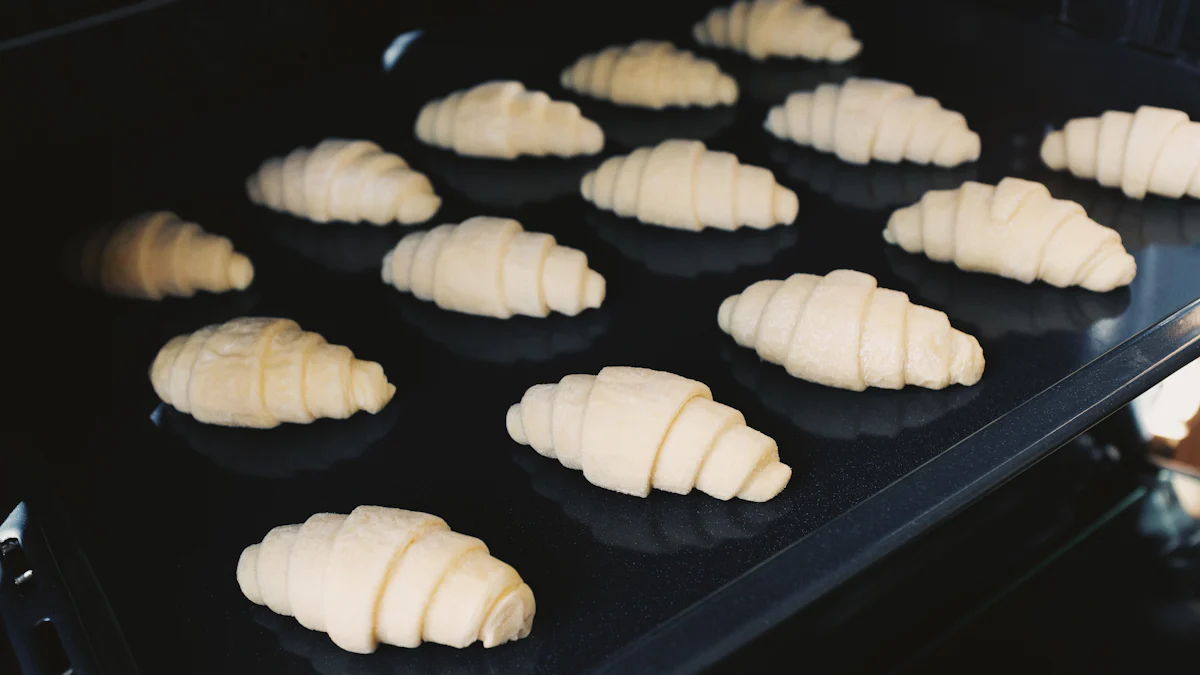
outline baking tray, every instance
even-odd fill
[[[143,672],[492,673],[695,673],[999,485],[1200,352],[1200,203],[1125,200],[1120,194],[1049,173],[1035,159],[1041,133],[1069,117],[1152,103],[1200,113],[1196,73],[1157,58],[955,4],[908,3],[898,7],[840,8],[868,47],[852,66],[762,63],[710,52],[743,86],[738,108],[656,113],[625,110],[569,96],[557,86],[557,72],[583,52],[638,37],[663,37],[691,47],[686,31],[694,17],[574,19],[571,32],[546,30],[569,17],[491,19],[426,29],[386,71],[380,62],[328,73],[181,124],[116,142],[109,180],[109,215],[167,207],[231,237],[255,262],[258,277],[248,292],[152,304],[89,299],[94,340],[108,344],[112,387],[76,463],[54,475],[75,531]],[[241,597],[233,576],[238,553],[272,527],[322,511],[347,512],[359,504],[378,504],[438,513],[456,530],[482,538],[535,589],[539,609],[531,637],[496,649],[382,648],[372,656],[355,655]],[[480,214],[508,216],[584,251],[609,283],[605,306],[573,318],[492,320],[444,313],[380,283],[377,261],[409,229],[314,225],[250,205],[242,182],[263,158],[330,136],[372,138],[428,174],[446,204],[427,227]],[[742,410],[750,424],[775,438],[795,477],[782,495],[764,505],[657,493],[643,500],[608,492],[507,438],[502,415],[530,385],[617,364],[664,369],[706,382],[717,400]],[[734,345],[715,325],[719,301],[756,280],[855,268],[949,315],[954,325],[977,336],[988,360],[985,376],[974,388],[850,393],[798,381]],[[158,404],[145,374],[158,347],[176,334],[244,314],[288,317],[384,367],[399,392],[379,415],[257,432],[203,426]],[[971,275],[887,248],[879,234],[891,209],[915,201],[924,190],[974,179],[994,183],[1007,174],[1038,179],[1120,229],[1140,266],[1133,286],[1103,295]],[[577,179],[604,157],[670,136],[691,136],[772,171],[801,197],[798,223],[762,232],[694,234],[651,228],[595,211],[574,193]],[[789,92],[851,74],[896,78],[964,113],[984,142],[981,162],[950,171],[910,166],[854,168],[773,139],[760,129],[767,108]],[[463,159],[415,144],[410,126],[423,101],[492,77],[511,77],[579,104],[609,135],[603,157],[502,162]]]

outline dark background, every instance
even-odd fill
[[[273,88],[283,88],[319,72],[375,60],[395,34],[469,16],[534,16],[543,2],[436,1],[350,2],[331,0],[153,0],[147,3],[112,0],[0,0],[0,175],[8,240],[9,308],[37,326],[37,331],[9,331],[17,381],[31,383],[7,410],[6,429],[37,429],[31,443],[53,462],[66,461],[92,425],[79,416],[102,416],[110,382],[103,364],[116,345],[87,333],[89,322],[101,308],[60,287],[51,261],[36,254],[57,246],[25,246],[64,239],[85,218],[129,212],[131,190],[114,182],[123,139],[186,124]],[[884,599],[885,611],[845,617],[853,599],[841,594],[826,607],[763,638],[750,662],[744,654],[724,666],[728,672],[758,672],[804,643],[814,657],[842,657],[843,670],[880,670],[904,665],[914,671],[1116,672],[1170,665],[1196,656],[1200,646],[1197,601],[1196,567],[1180,568],[1145,531],[1141,516],[1153,495],[1154,482],[1131,465],[1098,460],[1094,443],[1060,453],[1036,475],[1006,486],[1007,529],[993,524],[997,507],[970,512],[956,531],[941,533],[943,548],[909,563],[915,568],[929,566],[923,583],[963,589],[955,601],[931,599],[920,584]],[[1072,31],[1164,54],[1162,58],[1194,58],[1200,51],[1200,5],[1182,0],[1153,2],[1026,0],[977,0],[998,10],[1040,21],[1071,20]],[[608,3],[615,21],[634,12],[706,6],[712,2],[618,2]],[[71,338],[75,347],[64,352],[35,338],[47,334]],[[73,422],[63,422],[48,401],[74,407]],[[1079,531],[1100,522],[1099,529],[1081,545],[1072,544]],[[65,402],[61,379],[84,371],[90,377],[76,377]],[[1146,494],[1115,512],[1114,508],[1141,489]],[[7,640],[0,640],[0,673],[4,671]],[[1029,532],[1043,532],[1044,540],[1029,544]],[[189,188],[183,180],[176,189],[184,197]],[[1055,499],[1028,500],[1039,492]]]

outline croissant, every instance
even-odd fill
[[[882,235],[886,241],[912,253],[923,253],[934,261],[955,263],[960,269],[994,274],[1028,283],[1038,279],[1057,287],[1077,285],[1102,293],[1130,283],[1136,275],[1136,262],[1121,244],[1120,234],[1091,220],[1079,203],[1053,198],[1045,185],[1008,176],[995,186],[968,181],[955,190],[934,190],[926,193],[917,204],[894,211]]]
[[[421,142],[469,156],[513,159],[522,154],[538,156],[553,155],[564,157],[597,154],[604,145],[604,134],[596,123],[583,117],[575,103],[551,100],[544,91],[527,91],[522,83],[517,81],[490,81],[469,89],[456,91],[443,98],[428,102],[421,108],[415,126],[415,134]]]
[[[1066,169],[1077,178],[1094,179],[1105,187],[1120,187],[1126,196],[1141,200],[1148,193],[1177,199],[1186,194],[1200,200],[1200,122],[1190,121],[1187,114],[1181,111],[1142,105],[1135,113],[1108,111],[1098,117],[1083,117],[1070,120],[1062,130],[1048,133],[1039,151],[1043,162],[1055,171]]]
[[[287,319],[243,317],[172,338],[159,351],[149,371],[154,391],[164,402],[202,422],[225,426],[271,428],[283,422],[308,423],[319,417],[346,418],[361,409],[376,414],[396,393],[378,363],[358,360],[347,347],[327,344],[320,335],[302,330],[295,322]]]
[[[246,182],[247,195],[253,203],[321,223],[340,221],[355,223],[366,221],[379,226],[395,221],[410,224],[426,221],[440,208],[441,200],[434,192],[432,185],[425,175],[410,169],[403,158],[384,151],[372,141],[330,138],[321,142],[313,149],[297,148],[285,157],[269,158]]]
[[[425,301],[433,300],[441,309],[507,319],[516,314],[545,318],[551,310],[574,316],[586,308],[599,308],[605,296],[605,278],[588,267],[586,254],[578,250],[558,245],[553,235],[524,231],[519,222],[510,219],[476,216],[456,225],[447,224],[405,236],[383,259],[382,280]]]
[[[628,45],[612,46],[582,57],[561,73],[560,84],[565,89],[621,105],[660,109],[670,106],[702,106],[731,105],[738,100],[738,88],[735,80],[720,70],[715,62],[700,58],[665,41],[640,40]]]
[[[372,654],[380,642],[402,647],[418,647],[424,640],[463,649],[478,640],[488,648],[529,635],[536,607],[532,591],[511,566],[491,556],[486,545],[476,538],[453,532],[443,519],[426,513],[366,505],[355,508],[350,514],[317,513],[301,524],[279,526],[269,531],[261,542],[245,548],[237,561],[237,580],[243,594],[251,601],[284,616],[293,616],[306,628],[328,633],[333,642],[346,651]]]
[[[780,461],[775,440],[747,426],[741,412],[712,400],[711,392],[705,384],[670,373],[641,368],[608,366],[597,375],[568,375],[557,383],[536,385],[528,389],[519,403],[510,407],[505,418],[508,433],[516,442],[531,446],[540,454],[558,459],[566,468],[582,469],[586,479],[595,485],[626,494],[645,497],[652,488],[685,495],[694,488],[725,501],[735,496],[748,501],[763,502],[775,497],[788,483],[792,470]]]
[[[596,206],[625,217],[633,216],[644,223],[695,231],[710,227],[733,231],[744,225],[758,229],[793,223],[798,213],[798,200],[794,192],[778,184],[770,171],[764,168],[741,164],[733,153],[706,150],[705,144],[697,141],[671,139],[652,147],[640,148],[629,154],[609,158],[595,170],[585,175],[581,183],[581,195]]]
[[[735,50],[757,60],[763,60],[770,56],[792,58],[799,57],[813,61],[844,62],[859,55],[862,43],[852,37],[850,26],[843,20],[833,17],[822,7],[807,4],[801,0],[739,0],[730,6],[714,9],[702,20],[693,26],[693,37],[699,43],[706,46]]]
[[[832,152],[843,161],[855,164],[866,164],[872,160],[895,164],[903,160],[923,165],[931,163],[945,168],[979,159],[981,138],[969,128],[962,114],[944,109],[936,99],[917,95],[906,85],[881,80],[850,77],[841,84],[822,84],[811,92],[797,92],[789,95],[784,103],[771,108],[764,124],[765,129],[777,137],[825,152]]]
[[[197,224],[184,221],[172,212],[158,211],[135,216],[115,226],[104,227],[90,233],[82,247],[81,258],[70,264],[79,264],[84,282],[111,295],[156,300],[169,296],[192,297],[198,289],[216,293],[247,288],[254,278],[254,267],[245,255],[235,252],[229,239],[206,232]]]
[[[905,293],[877,287],[876,278],[853,270],[836,270],[823,277],[799,272],[784,280],[761,280],[723,301],[718,310],[718,325],[741,346],[755,349],[761,359],[783,366],[792,376],[828,386],[858,391],[871,387],[900,389],[909,384],[939,390],[953,383],[973,385],[983,376],[984,358],[976,338],[952,328],[945,313],[911,303]]]

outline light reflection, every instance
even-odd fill
[[[413,42],[424,34],[422,30],[414,30],[402,34],[393,39],[382,55],[383,68],[385,72],[390,71]]]

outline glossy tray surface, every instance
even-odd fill
[[[797,607],[752,594],[737,608],[738,592],[780,551],[805,548],[814,533],[854,534],[853,508],[906,477],[920,476],[925,464],[1200,297],[1200,202],[1140,202],[1045,170],[1035,159],[1041,132],[1066,118],[1150,102],[1200,113],[1200,91],[1181,84],[1194,75],[1097,48],[1041,26],[1013,25],[1026,37],[1020,57],[979,31],[981,17],[883,13],[853,18],[868,47],[859,61],[841,68],[751,61],[709,51],[742,85],[737,108],[656,113],[624,110],[569,95],[557,86],[557,72],[583,52],[640,36],[618,21],[600,21],[580,35],[547,35],[536,26],[506,25],[424,33],[385,74],[377,64],[316,79],[212,117],[210,124],[135,140],[112,173],[114,209],[170,208],[230,237],[257,265],[257,282],[245,293],[152,304],[109,302],[114,380],[110,413],[92,434],[71,500],[77,530],[145,673],[186,665],[190,672],[447,673],[577,673],[603,670],[691,671],[726,648],[680,642],[669,626],[708,613],[708,629],[751,635]],[[316,511],[347,512],[361,503],[394,506],[440,514],[455,530],[481,538],[534,588],[539,608],[531,638],[496,649],[382,648],[371,657],[342,653],[325,638],[243,599],[233,577],[238,553],[275,525],[300,522]],[[379,282],[379,259],[409,229],[312,224],[252,206],[241,184],[262,159],[329,136],[370,137],[429,175],[446,205],[426,227],[481,214],[508,216],[582,250],[609,282],[605,306],[572,318],[494,320],[443,313]],[[610,365],[636,365],[672,371],[708,383],[718,401],[741,409],[750,425],[775,438],[795,477],[780,497],[763,504],[656,493],[643,500],[608,492],[507,438],[502,417],[528,386]],[[756,280],[856,268],[948,315],[955,326],[979,337],[988,367],[977,387],[852,393],[800,382],[735,345],[715,324],[719,301]],[[159,405],[144,374],[158,347],[175,334],[244,314],[288,317],[384,367],[399,393],[381,414],[257,432],[204,426]],[[1140,267],[1133,287],[1102,295],[972,275],[888,248],[879,235],[891,210],[968,178],[994,183],[1007,174],[1045,181],[1056,195],[1079,200],[1095,218],[1120,230]],[[762,232],[692,234],[652,228],[596,211],[577,196],[578,178],[603,158],[672,136],[693,137],[769,169],[801,198],[798,223]],[[760,129],[767,107],[791,91],[857,73],[900,80],[962,112],[984,140],[981,162],[949,171],[910,166],[860,168],[775,140]],[[609,135],[603,156],[579,160],[472,161],[417,145],[410,132],[417,109],[427,99],[492,77],[511,77],[579,104]],[[828,570],[865,560],[846,555],[781,575],[780,596],[820,586]],[[936,479],[980,495],[1002,477],[968,468]],[[1022,426],[1051,431],[1081,412],[1044,406],[1045,396]],[[1166,351],[1191,348],[1199,323],[1195,313],[1178,316]],[[937,28],[919,45],[896,34],[927,19]],[[644,31],[690,48],[685,18],[672,29]],[[1129,84],[1083,87],[1083,71]],[[723,628],[724,611],[752,620]],[[1100,73],[1102,57],[1128,66]],[[1152,88],[1141,72],[1161,73]]]

